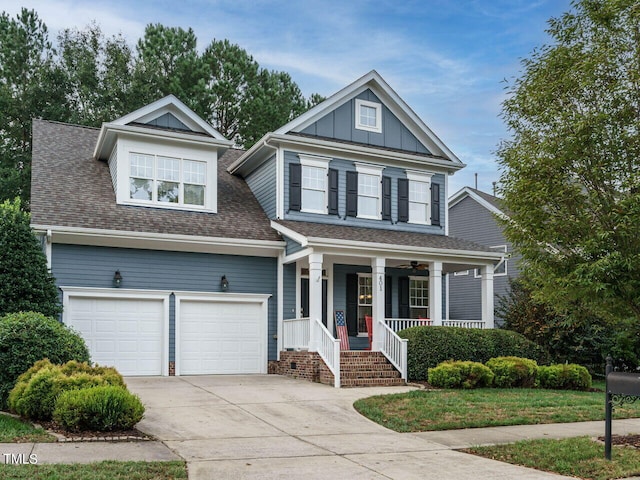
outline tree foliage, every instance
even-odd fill
[[[13,19],[5,13],[0,14],[0,163],[0,201],[20,196],[23,207],[28,208],[30,179],[31,119],[36,117],[93,126],[110,121],[172,93],[223,134],[238,145],[248,148],[266,133],[276,129],[324,99],[316,93],[305,99],[297,85],[287,73],[262,69],[246,50],[225,40],[214,40],[202,51],[198,48],[196,35],[192,29],[149,24],[133,50],[122,36],[105,37],[98,24],[94,23],[81,30],[65,29],[58,34],[56,48],[52,45],[47,28],[35,11],[24,9]]]
[[[25,311],[39,312],[47,316],[55,316],[61,312],[58,296],[58,292],[53,278],[48,270],[46,258],[38,241],[34,235],[29,224],[29,214],[20,209],[20,200],[12,202],[6,201],[0,205],[0,316],[11,313]]]
[[[536,51],[524,62],[522,76],[515,81],[503,106],[503,117],[513,137],[501,144],[498,154],[502,168],[501,191],[511,215],[505,226],[505,234],[520,252],[536,298],[560,313],[570,313],[577,307],[626,329],[631,318],[636,333],[640,309],[640,164],[640,6],[636,0],[582,0],[574,2],[573,11],[550,21],[548,32],[554,42]]]

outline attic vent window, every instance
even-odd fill
[[[381,104],[360,99],[356,99],[355,106],[356,111],[355,114],[355,128],[358,129],[378,133],[382,133],[382,108]]]

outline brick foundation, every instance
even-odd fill
[[[280,361],[275,361],[269,362],[268,371],[273,374],[278,374],[304,380],[330,385],[334,385],[334,376],[321,358],[317,352],[297,351],[282,351],[280,354]]]
[[[169,362],[169,376],[175,376],[175,362]]]

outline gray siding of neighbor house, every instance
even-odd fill
[[[275,156],[273,156],[244,179],[263,209],[269,218],[273,219],[277,216],[276,207],[276,163]]]
[[[396,149],[412,153],[429,154],[429,151],[378,98],[371,90],[368,89],[359,94],[356,98],[382,104],[382,133],[371,132],[355,128],[355,99],[348,101],[302,131],[302,133],[315,136],[340,140],[380,147]]]
[[[297,152],[285,151],[284,156],[284,199],[285,211],[284,219],[304,221],[319,223],[328,223],[349,226],[355,226],[386,229],[391,228],[398,230],[437,234],[444,234],[445,217],[446,213],[445,180],[444,174],[434,174],[431,179],[432,183],[440,184],[440,210],[441,226],[419,225],[402,222],[398,222],[398,187],[397,182],[398,178],[406,178],[405,170],[395,167],[386,167],[381,175],[391,177],[391,221],[385,220],[372,220],[346,216],[346,171],[356,171],[356,167],[353,161],[338,158],[334,158],[329,162],[329,167],[338,170],[339,181],[338,202],[338,209],[339,215],[320,214],[289,210],[289,183],[290,179],[289,164],[301,162]]]
[[[449,209],[449,234],[454,237],[465,239],[487,246],[507,245],[507,253],[513,255],[507,261],[507,275],[494,276],[494,305],[498,304],[498,296],[507,295],[509,287],[509,278],[514,278],[518,276],[518,257],[514,255],[512,245],[504,238],[501,227],[492,213],[469,197],[468,196]],[[449,299],[450,319],[471,320],[479,320],[481,316],[481,278],[475,278],[474,270],[469,270],[468,275],[450,275],[449,286],[450,290]],[[496,316],[496,324],[501,325],[501,319]]]
[[[177,291],[220,292],[220,278],[225,274],[229,282],[229,292],[238,293],[271,294],[268,303],[268,359],[274,361],[276,357],[276,341],[273,336],[277,333],[276,307],[277,303],[277,271],[276,258],[271,258],[179,252],[54,244],[52,250],[52,271],[58,286],[69,286],[111,288],[114,272],[119,269],[123,277],[122,289],[151,289]],[[170,310],[169,361],[175,361],[175,298],[171,299]]]

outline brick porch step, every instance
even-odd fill
[[[344,387],[387,386],[404,385],[405,383],[400,374],[395,368],[381,352],[361,351],[343,351],[341,354],[341,385]]]

